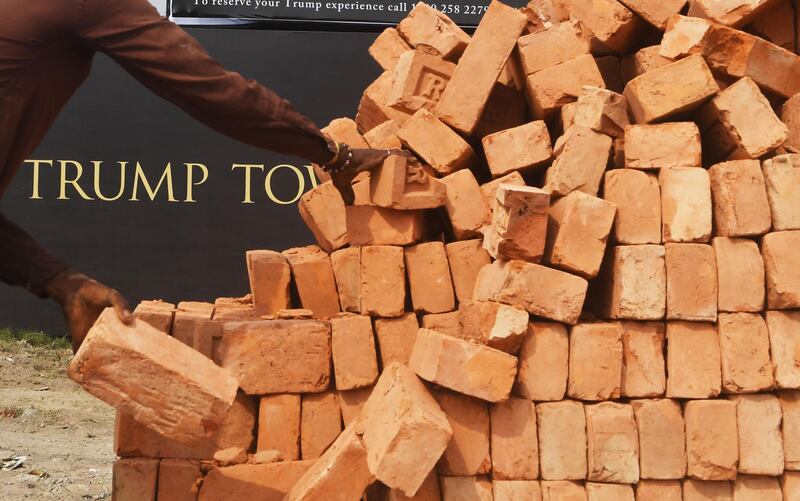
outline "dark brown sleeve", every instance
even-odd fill
[[[96,49],[107,54],[153,92],[177,105],[192,116],[220,133],[254,146],[307,159],[317,163],[327,161],[331,156],[322,133],[309,119],[295,111],[288,102],[255,81],[246,79],[237,73],[226,70],[203,49],[196,40],[179,27],[161,16],[147,0],[82,0],[83,10],[81,36]]]
[[[43,298],[47,297],[43,287],[58,273],[68,268],[66,265],[47,253],[35,242],[33,238],[16,225],[7,219],[0,212],[0,281],[11,285],[24,287],[34,294]]]

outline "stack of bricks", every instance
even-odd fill
[[[381,168],[354,181],[355,203],[347,206],[326,177],[300,200],[300,212],[318,244],[279,252],[260,250],[246,253],[251,295],[241,299],[219,299],[213,304],[144,302],[136,316],[211,358],[239,381],[240,390],[231,412],[212,438],[191,445],[160,436],[124,413],[118,415],[114,493],[117,500],[274,500],[599,501],[800,500],[800,57],[796,56],[795,6],[787,0],[534,0],[521,11],[493,1],[472,37],[435,9],[420,2],[404,21],[379,36],[369,51],[385,72],[365,91],[355,119],[335,119],[325,132],[354,146],[406,149],[411,157],[391,156]]]

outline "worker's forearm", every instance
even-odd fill
[[[39,297],[47,297],[46,284],[56,275],[67,268],[66,265],[46,252],[25,232],[19,227],[7,219],[0,212],[0,281],[11,285],[23,287]]]

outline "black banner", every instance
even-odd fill
[[[72,266],[120,290],[132,303],[149,298],[212,301],[217,297],[242,295],[249,292],[244,253],[247,249],[283,249],[315,242],[298,214],[296,199],[314,185],[306,161],[253,148],[219,135],[145,89],[109,58],[98,56],[89,79],[77,92],[39,147],[21,169],[0,204],[1,212],[32,234],[47,249]],[[204,28],[189,30],[210,53],[231,69],[258,80],[292,102],[302,112],[322,127],[336,117],[354,116],[363,89],[381,73],[366,51],[376,35],[365,33],[287,32]],[[39,300],[24,290],[0,284],[0,326],[40,329],[63,334],[65,327],[56,303]]]
[[[414,6],[416,2],[412,0],[172,0],[171,12],[174,18],[216,18],[310,24],[319,23],[330,23],[379,27],[396,24],[404,18]],[[446,14],[458,24],[464,27],[476,27],[488,7],[490,0],[448,0],[444,2],[432,2],[428,4]],[[503,3],[516,7],[521,7],[528,3],[523,0],[507,0]]]

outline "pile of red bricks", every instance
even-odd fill
[[[136,406],[118,414],[114,492],[117,500],[318,500],[571,501],[685,500],[798,501],[800,494],[800,58],[795,53],[795,10],[789,0],[534,0],[521,11],[493,2],[472,38],[432,7],[419,3],[405,21],[381,34],[369,51],[385,71],[365,92],[355,120],[335,119],[325,132],[354,147],[405,148],[414,157],[391,156],[380,169],[354,181],[355,205],[347,206],[329,181],[303,196],[299,210],[319,245],[280,251],[247,252],[251,297],[217,300],[215,304],[144,302],[136,310],[137,317],[211,359],[237,380],[240,390],[224,422],[208,427],[212,437],[189,444],[170,415],[151,416]],[[223,374],[214,386],[185,391],[188,409],[233,398]],[[183,378],[204,384],[187,361]]]

